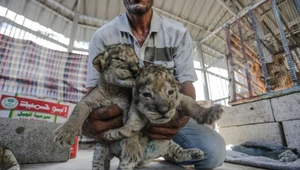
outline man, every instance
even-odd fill
[[[94,88],[98,82],[99,75],[92,65],[92,61],[96,55],[104,51],[107,46],[120,43],[133,44],[135,51],[142,63],[148,61],[168,67],[172,69],[176,78],[181,84],[181,92],[186,95],[190,96],[195,99],[195,90],[192,82],[198,80],[193,65],[192,49],[193,50],[192,40],[186,28],[181,24],[175,21],[169,19],[158,14],[152,10],[153,0],[122,0],[126,9],[126,13],[119,16],[114,19],[97,30],[90,41],[89,51],[87,87]],[[220,166],[223,162],[226,156],[225,143],[221,136],[208,126],[202,125],[198,125],[194,120],[190,120],[186,117],[182,116],[181,118],[172,121],[164,125],[150,127],[145,132],[151,139],[172,139],[184,148],[200,148],[205,152],[205,156],[203,160],[194,160],[187,162],[181,164],[194,164],[196,169],[211,169]],[[104,108],[95,109],[89,116],[83,129],[85,135],[96,138],[104,143],[103,134],[108,130],[122,126],[122,112],[117,105],[112,105]]]

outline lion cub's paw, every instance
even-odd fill
[[[109,141],[117,140],[115,139],[116,137],[114,136],[116,136],[114,131],[112,130],[108,130],[108,131],[104,133],[104,138]]]
[[[75,137],[81,135],[81,127],[75,127],[77,126],[71,123],[66,122],[60,126],[53,132],[55,136],[54,141],[57,142],[62,146],[70,146],[74,144],[75,142]]]
[[[202,150],[195,148],[191,148],[193,149],[184,149],[182,153],[178,155],[175,155],[177,156],[172,158],[175,159],[176,162],[180,162],[187,161],[195,159],[198,159],[199,160],[204,158],[204,152]]]
[[[204,152],[202,150],[198,149],[189,149],[190,154],[192,159],[198,159],[199,160],[204,158]]]
[[[203,123],[211,124],[220,118],[222,113],[223,113],[222,105],[217,104],[215,105],[209,109],[210,110],[206,113],[204,115]]]
[[[113,141],[123,139],[121,138],[132,136],[129,134],[131,133],[124,129],[123,130],[119,129],[115,129],[113,130],[109,130],[104,134],[104,138],[109,141]]]

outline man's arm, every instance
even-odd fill
[[[100,30],[97,30],[93,35],[90,41],[89,46],[88,58],[87,73],[86,87],[89,89],[90,89],[97,86],[96,85],[99,83],[99,78],[100,76],[98,71],[94,68],[93,63],[94,58],[105,50],[105,44],[101,37],[100,32]]]
[[[183,94],[191,97],[195,100],[196,98],[195,89],[192,83],[193,82],[187,81],[189,82],[185,82],[181,84],[181,87],[180,92],[183,93]]]

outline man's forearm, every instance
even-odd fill
[[[191,97],[195,100],[196,98],[195,89],[192,83],[193,82],[187,81],[189,82],[185,82],[181,84],[181,87],[180,92],[183,93],[183,94]]]

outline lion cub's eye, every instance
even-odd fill
[[[143,93],[141,94],[145,97],[151,97],[151,94],[149,93]]]
[[[117,57],[115,58],[113,58],[113,59],[124,62],[125,60],[121,58]]]
[[[169,90],[168,93],[170,95],[174,94],[174,90]]]

